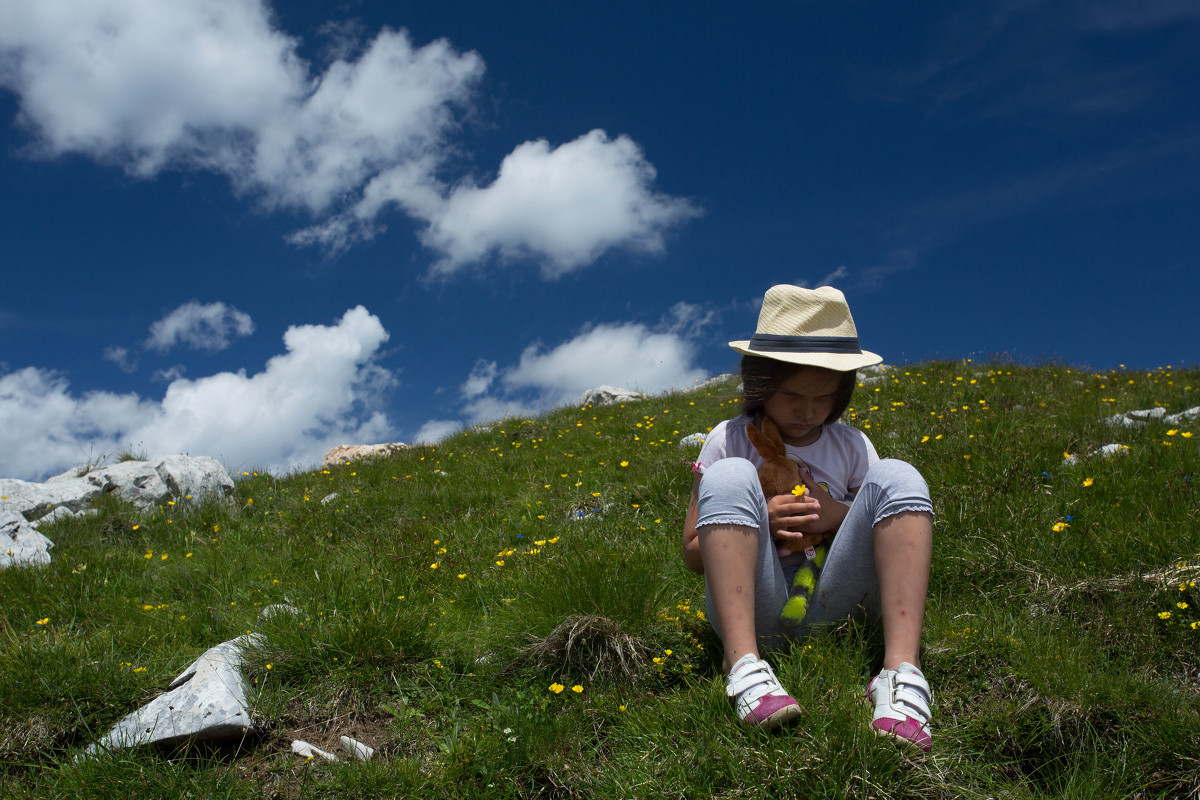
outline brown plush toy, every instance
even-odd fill
[[[789,458],[777,425],[768,417],[764,415],[760,429],[753,424],[747,425],[746,432],[752,444],[764,460],[758,469],[758,476],[766,498],[784,494],[795,494],[796,487],[808,488],[801,477],[801,465]],[[814,592],[828,549],[823,541],[832,537],[832,533],[806,535],[806,561],[793,578],[791,595],[781,611],[781,619],[789,625],[800,625],[807,613],[809,600]],[[805,465],[805,470],[811,482],[811,473]]]

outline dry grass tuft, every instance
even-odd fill
[[[533,640],[523,653],[541,669],[578,674],[593,680],[599,677],[618,677],[637,680],[646,668],[652,649],[646,642],[625,632],[620,623],[601,615],[573,615],[565,618],[547,637]]]

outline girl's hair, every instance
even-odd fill
[[[766,403],[786,381],[802,370],[823,368],[788,363],[760,356],[744,355],[741,360],[741,365],[743,413],[753,418],[763,412]],[[857,374],[855,370],[840,373],[831,412],[822,424],[827,424],[837,421],[847,409],[857,383]]]

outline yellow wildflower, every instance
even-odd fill
[[[565,689],[564,685],[557,683],[553,683],[547,688],[552,692],[556,694],[560,693]]]

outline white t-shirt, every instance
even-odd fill
[[[823,425],[817,442],[806,446],[784,445],[788,454],[799,457],[809,466],[814,478],[834,499],[849,503],[854,499],[854,494],[861,486],[869,467],[880,459],[876,451],[864,433],[857,429],[841,423]],[[763,461],[744,430],[750,419],[742,415],[734,419],[722,421],[708,434],[696,465],[696,471],[702,473],[714,462],[727,457],[740,457],[750,460],[757,468]]]

